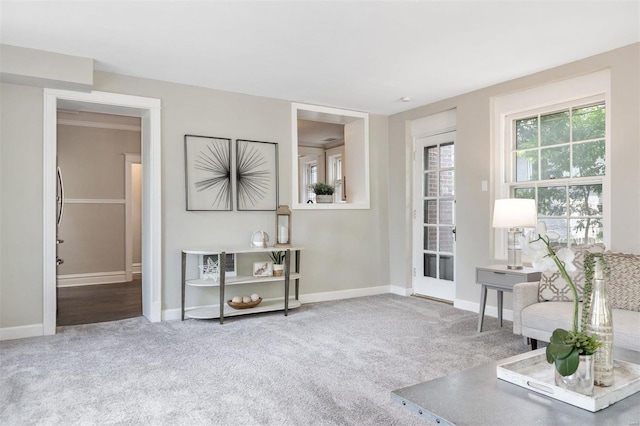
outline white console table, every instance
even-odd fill
[[[219,318],[220,324],[224,324],[224,317],[263,312],[283,310],[286,317],[288,310],[301,306],[299,299],[300,259],[301,247],[288,247],[246,248],[229,248],[219,249],[215,248],[187,249],[182,249],[182,293],[181,314],[182,320],[186,318],[207,319]],[[256,277],[252,276],[239,276],[227,277],[225,272],[227,254],[234,254],[236,263],[238,259],[238,255],[247,254],[263,253],[267,254],[271,252],[285,252],[285,271],[283,276]],[[235,309],[228,306],[225,299],[225,287],[231,285],[239,285],[253,283],[284,281],[284,298],[264,299],[257,307],[244,309]],[[187,256],[218,255],[220,275],[218,281],[187,277]],[[189,287],[219,287],[219,306],[194,308],[188,310],[185,306],[186,292]],[[295,281],[295,299],[289,299],[290,280]],[[294,257],[294,261],[292,266],[292,252]]]

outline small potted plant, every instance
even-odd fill
[[[277,251],[275,252],[270,252],[269,255],[273,262],[273,276],[283,276],[284,272],[285,251]]]
[[[319,203],[332,203],[333,201],[334,187],[325,183],[317,183],[313,185],[313,190],[316,195],[316,201]]]

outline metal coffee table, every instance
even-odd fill
[[[493,363],[393,391],[390,398],[411,411],[436,425],[599,425],[613,425],[640,426],[640,392],[632,395],[604,409],[594,413],[531,391],[511,383],[496,378],[496,366],[499,362]],[[640,352],[616,349],[614,358],[640,364]]]

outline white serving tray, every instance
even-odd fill
[[[614,359],[614,384],[609,387],[594,386],[594,392],[592,396],[588,396],[555,386],[554,365],[546,362],[545,347],[537,350],[499,361],[497,367],[497,374],[498,378],[536,392],[592,412],[598,411],[639,391],[640,387],[640,365]]]

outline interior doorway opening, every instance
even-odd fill
[[[161,147],[160,100],[151,98],[100,92],[84,93],[45,89],[44,115],[43,206],[44,219],[43,234],[43,335],[55,334],[57,305],[56,296],[56,190],[57,110],[61,109],[120,115],[140,118],[142,139],[141,162],[143,166],[142,189],[142,314],[153,322],[162,320],[161,305],[161,201],[160,151]]]
[[[137,117],[58,109],[57,118],[57,160],[58,182],[57,243],[57,325],[76,325],[125,319],[142,315],[142,279],[141,275],[142,255],[142,217],[141,118]]]

